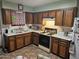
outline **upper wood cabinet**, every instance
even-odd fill
[[[56,17],[56,11],[49,11],[49,16],[52,17]]]
[[[43,12],[43,17],[48,17],[49,15],[49,13],[47,12]]]
[[[26,20],[26,24],[32,24],[33,22],[33,17],[32,13],[28,12],[26,12],[25,15]]]
[[[33,24],[38,24],[38,13],[33,13]]]
[[[2,9],[2,14],[3,24],[11,24],[11,10],[7,9]]]
[[[75,13],[74,9],[68,9],[64,10],[64,15],[63,22],[63,26],[73,27],[71,26],[73,26],[74,18],[74,11]]]
[[[64,25],[63,24],[63,10],[57,10],[56,13],[55,25],[60,26]]]
[[[43,18],[42,14],[43,15],[42,13],[38,13],[38,24],[42,24]]]
[[[76,15],[76,9],[74,8],[66,8],[68,9],[57,10],[56,13],[56,18],[55,25],[60,26],[72,27],[73,26],[74,18]]]

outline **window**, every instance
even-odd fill
[[[12,17],[12,25],[24,25],[25,23],[25,13],[17,13],[14,11],[12,11],[11,15],[12,15],[11,19]]]

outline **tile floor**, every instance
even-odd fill
[[[0,59],[28,59],[26,58],[31,59],[37,59],[37,55],[40,54],[45,55],[43,56],[51,57],[52,55],[52,58],[50,59],[62,59],[52,54],[46,52],[38,48],[38,47],[34,45],[30,45],[26,47],[25,47],[10,53],[7,53],[0,55]],[[18,56],[19,56],[19,57],[18,58]],[[23,57],[22,58],[22,56],[23,56]]]

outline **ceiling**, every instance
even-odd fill
[[[61,1],[59,0],[5,0],[7,1],[15,3],[23,3],[21,4],[25,5],[33,7],[37,7],[40,6],[51,3],[58,1]]]

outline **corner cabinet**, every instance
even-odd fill
[[[34,33],[33,31],[32,36],[33,40],[33,44],[37,45],[38,47],[39,43],[39,34],[38,33]]]
[[[33,24],[33,14],[29,12],[25,12],[25,16],[26,24]]]
[[[3,24],[7,25],[5,24],[11,24],[11,10],[9,9],[2,9],[2,14]]]
[[[52,37],[52,39],[51,44],[52,42],[51,47],[51,52],[56,55],[59,56],[64,59],[69,59],[69,55],[71,55],[69,53],[70,41],[67,41],[67,40],[54,37]]]

